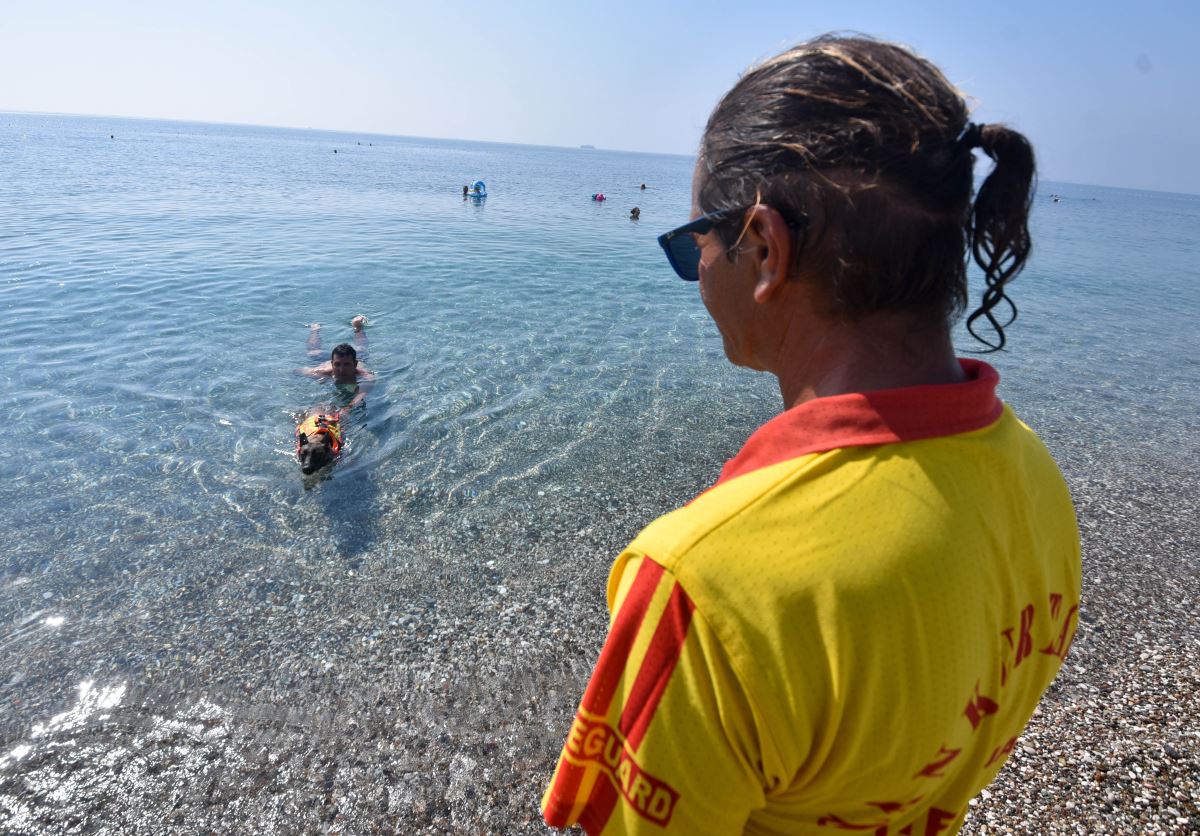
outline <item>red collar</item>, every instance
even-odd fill
[[[838,395],[810,400],[784,412],[755,431],[737,455],[726,463],[717,484],[759,469],[807,454],[848,447],[877,445],[947,436],[983,428],[997,420],[1003,412],[1003,404],[994,394],[1000,376],[990,365],[977,360],[960,358],[959,362],[968,379],[962,383],[917,386]]]

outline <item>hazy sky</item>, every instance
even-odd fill
[[[933,3],[748,1],[744,4],[642,0],[393,1],[377,0],[182,3],[109,0],[105,3],[0,0],[0,110],[99,114],[319,128],[336,130],[692,154],[710,109],[746,66],[807,37],[831,30],[856,30],[908,43],[936,63],[975,100],[977,121],[1006,121],[1028,134],[1038,151],[1042,179],[1200,193],[1200,2],[971,2]]]

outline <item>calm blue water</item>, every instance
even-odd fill
[[[384,383],[368,403],[366,426],[352,428],[349,453],[333,480],[378,479],[377,504],[391,513],[420,498],[480,497],[566,461],[572,446],[602,423],[658,415],[720,355],[692,289],[671,282],[653,241],[662,226],[686,218],[689,162],[682,158],[230,127],[9,115],[0,130],[0,294],[6,318],[0,353],[7,362],[0,407],[23,442],[0,463],[0,490],[31,511],[32,525],[20,526],[21,570],[54,558],[47,542],[91,549],[102,534],[81,523],[99,502],[112,522],[164,543],[234,513],[255,527],[272,525],[303,493],[291,455],[294,411],[331,399],[331,393],[292,372],[303,362],[307,322],[322,322],[325,350],[351,336],[347,321],[358,312],[371,318],[369,364]],[[460,185],[484,176],[493,194],[483,202],[461,200]],[[637,203],[655,221],[629,222],[628,210]],[[600,188],[611,200],[595,205],[588,196]]]
[[[530,502],[587,491],[601,504],[629,481],[627,471],[605,463],[642,446],[650,484],[684,454],[713,465],[685,487],[700,490],[752,429],[778,408],[773,380],[729,367],[693,286],[676,281],[653,239],[687,218],[692,160],[682,157],[259,128],[0,113],[0,411],[5,427],[0,483],[5,550],[0,569],[0,660],[0,701],[70,705],[76,681],[53,682],[108,663],[98,650],[81,663],[24,624],[107,624],[113,669],[142,670],[121,654],[144,618],[253,553],[253,561],[346,560],[352,568],[387,562],[414,529],[435,538],[472,507],[526,509]],[[1022,315],[1010,332],[1011,350],[997,358],[1005,394],[1077,477],[1111,457],[1174,463],[1196,460],[1200,371],[1194,344],[1200,303],[1200,198],[1043,182],[1034,212],[1035,257],[1013,289]],[[350,337],[349,319],[360,312],[370,317],[368,363],[381,382],[350,427],[348,452],[325,482],[304,485],[292,454],[295,412],[336,398],[330,388],[301,376],[308,322],[322,322],[324,349]],[[485,179],[491,196],[463,202],[461,185]],[[24,654],[37,652],[57,665],[22,674]],[[0,744],[26,740],[18,730]]]

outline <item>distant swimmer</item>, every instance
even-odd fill
[[[463,185],[462,190],[463,197],[465,198],[469,196],[470,188],[468,185]]]
[[[644,183],[643,182],[640,186],[640,189],[643,190],[647,189],[647,185]]]
[[[335,149],[333,151],[334,154],[337,154],[339,150]]]
[[[636,207],[633,207],[630,213],[630,220],[639,220],[640,216],[640,208]]]
[[[601,202],[606,200],[606,196],[602,193],[596,193],[592,194],[592,201]]]

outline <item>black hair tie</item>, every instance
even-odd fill
[[[965,127],[957,140],[958,144],[968,150],[980,147],[982,146],[982,137],[983,125],[971,122],[969,122]]]

